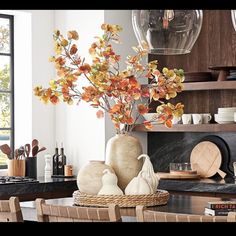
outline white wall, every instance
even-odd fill
[[[65,148],[65,153],[67,157],[67,163],[74,165],[74,173],[77,174],[79,168],[90,160],[104,160],[105,142],[104,144],[105,134],[105,119],[97,119],[96,114],[96,110],[89,106],[88,103],[82,101],[79,106],[75,105],[71,106],[62,103],[56,106],[56,114],[55,118],[56,124],[56,140],[59,144],[63,141]],[[101,35],[102,31],[100,27],[104,20],[104,10],[55,10],[55,28],[59,29],[64,34],[69,30],[77,30],[79,34],[78,48],[81,56],[89,58],[88,50],[91,44],[95,40],[94,37]],[[87,85],[86,79],[82,78],[78,80],[81,85]]]
[[[53,49],[52,38],[52,34],[54,27],[54,10],[1,10],[0,13],[14,15],[15,25],[15,78],[15,144],[16,148],[30,141],[34,138],[38,139],[41,145],[46,147],[48,153],[53,153],[54,141],[55,134],[54,107],[51,105],[46,106],[39,101],[33,94],[33,88],[38,84],[42,84],[46,85],[50,79],[54,76],[54,68],[48,61],[49,56],[52,55]],[[45,163],[44,158],[43,159],[45,152],[38,154],[38,176],[43,176]]]
[[[32,88],[39,84],[47,86],[50,79],[54,78],[54,66],[50,63],[49,63],[48,59],[53,53],[53,48],[52,33],[54,29],[54,10],[31,10],[32,18],[32,82],[33,86]],[[32,91],[32,138],[37,138],[42,146],[46,146],[47,150],[38,154],[38,176],[44,176],[44,171],[45,163],[44,156],[46,152],[50,153],[54,153],[55,133],[55,117],[54,112],[55,108],[52,104],[44,105],[38,98],[34,96]]]
[[[121,44],[114,45],[114,49],[116,53],[120,54],[122,59],[120,60],[122,61],[121,65],[123,70],[126,66],[125,61],[127,55],[131,55],[135,53],[134,52],[132,48],[132,46],[137,46],[138,42],[135,36],[134,31],[132,25],[131,16],[132,11],[130,10],[105,10],[105,22],[111,24],[116,24],[121,25],[123,29],[120,35],[121,40],[122,44],[120,45]],[[107,142],[115,133],[113,125],[108,114],[106,114],[105,120],[106,118],[105,137],[105,141]],[[133,132],[133,135],[137,136],[142,144],[144,153],[147,153],[147,134],[143,132],[144,133]],[[146,83],[146,81],[145,80],[139,81],[142,83]]]

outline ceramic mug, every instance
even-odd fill
[[[211,114],[209,113],[203,113],[202,116],[202,123],[204,124],[208,124],[212,118]]]
[[[202,124],[202,114],[192,114],[193,124]]]
[[[192,120],[192,115],[190,114],[183,114],[182,117],[182,123],[185,124],[191,124]]]

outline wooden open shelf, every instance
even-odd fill
[[[194,82],[184,83],[184,91],[201,90],[217,90],[232,89],[236,89],[236,81],[213,81],[211,82]]]
[[[236,130],[236,123],[231,123],[233,124],[204,124],[194,125],[196,124],[185,125],[181,124],[175,125],[174,124],[172,128],[168,128],[166,127],[162,124],[158,125],[160,124],[153,125],[153,129],[151,130],[146,129],[144,125],[136,125],[133,130],[133,131],[146,132],[235,132]]]
[[[234,81],[220,81],[202,82],[187,82],[183,83],[184,87],[183,91],[188,91],[205,90],[232,90],[236,89],[236,80]],[[143,84],[142,87],[144,87],[148,86],[148,84]]]

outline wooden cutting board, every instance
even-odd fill
[[[198,174],[177,174],[162,172],[157,172],[156,174],[158,175],[160,179],[199,179],[200,177],[200,175]]]
[[[190,156],[190,161],[192,169],[192,170],[196,170],[199,175],[204,178],[213,177],[217,172],[223,179],[225,176],[227,174],[219,169],[221,165],[222,159],[221,152],[217,145],[212,142],[208,141],[203,141],[199,143],[193,148],[193,149]]]
[[[170,170],[170,174],[186,175],[198,174],[197,173],[197,171],[188,170],[184,171],[176,171]]]

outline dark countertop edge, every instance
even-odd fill
[[[75,178],[67,179],[65,180],[60,178],[60,179],[56,178],[50,179],[45,180],[44,177],[40,177],[38,178],[39,182],[33,183],[27,183],[7,184],[0,184],[0,197],[11,196],[18,195],[16,196],[22,195],[42,193],[57,192],[63,192],[74,191],[78,189],[77,187],[77,183]]]
[[[221,179],[215,179],[217,180],[212,179],[206,180],[207,179],[201,180],[160,180],[159,183],[158,188],[163,189],[169,191],[186,192],[207,193],[211,193],[216,194],[214,193],[227,194],[236,194],[236,184],[235,179],[231,178],[223,180]]]

